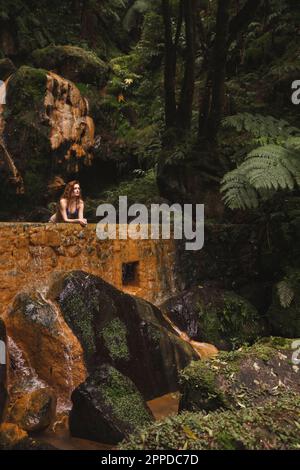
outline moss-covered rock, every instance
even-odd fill
[[[175,450],[179,449],[190,450],[285,450],[294,450],[299,449],[300,429],[300,401],[299,394],[285,394],[272,403],[266,403],[257,407],[231,411],[212,412],[207,415],[203,413],[183,413],[179,415],[154,424],[131,436],[119,447],[123,450]]]
[[[65,320],[82,345],[88,370],[92,371],[94,367],[105,363],[109,363],[132,380],[147,400],[176,390],[178,386],[178,372],[192,360],[198,358],[192,347],[178,336],[164,318],[159,309],[144,300],[125,294],[96,276],[80,271],[59,274],[50,289],[49,296],[58,303]]]
[[[6,330],[5,325],[2,319],[0,317],[0,423],[2,422],[6,409],[7,401],[8,397],[7,388],[7,362],[6,339]]]
[[[59,172],[65,179],[70,172],[78,174],[84,165],[91,165],[94,140],[94,126],[93,121],[88,114],[88,106],[86,101],[81,95],[75,84],[55,74],[49,73],[45,70],[22,65],[11,77],[7,86],[6,106],[3,116],[3,133],[6,159],[12,162],[6,165],[6,173],[1,175],[0,197],[10,208],[13,202],[18,210],[23,202],[25,208],[45,204],[47,197],[47,187],[54,176]],[[18,198],[14,196],[16,192],[23,195]],[[13,188],[12,181],[19,186]],[[16,171],[19,177],[15,176]]]
[[[86,50],[76,46],[68,45],[51,45],[46,48],[35,50],[32,55],[35,66],[45,68],[53,71],[74,82],[93,84],[101,88],[106,84],[109,76],[109,68],[106,63],[99,58],[94,52]]]
[[[248,407],[255,407],[265,401],[276,401],[289,390],[299,393],[300,389],[300,380],[299,369],[292,361],[293,350],[292,346],[293,340],[272,337],[261,340],[251,347],[243,347],[236,351],[228,353],[222,352],[216,357],[203,361],[195,362],[182,371],[180,388],[182,395],[180,405],[181,410],[197,411],[201,410],[210,411],[220,408],[227,409],[236,409]]]
[[[284,279],[274,286],[272,304],[269,309],[267,315],[273,334],[283,336],[290,338],[296,337],[300,337],[300,270],[293,269],[288,273]]]
[[[114,368],[108,365],[104,365],[95,370],[88,379],[75,390],[72,395],[73,407],[70,416],[70,429],[72,436],[88,439],[110,444],[114,444],[120,441],[131,433],[154,420],[150,410],[144,401],[142,396],[135,386],[132,381],[123,375]]]
[[[209,283],[204,283],[204,285],[195,287],[182,293],[177,296],[166,301],[162,306],[163,310],[182,331],[186,332],[191,339],[202,342],[212,343],[219,349],[233,349],[238,347],[247,342],[253,342],[259,336],[263,334],[263,324],[262,320],[254,306],[245,299],[231,291],[227,291],[220,289],[214,285]]]
[[[24,430],[30,433],[40,432],[48,428],[54,420],[56,412],[56,398],[53,392],[48,389],[38,389],[40,390],[35,390],[24,395],[13,403],[9,413],[8,421],[18,425]]]

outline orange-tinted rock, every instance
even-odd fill
[[[47,428],[53,423],[55,417],[56,407],[56,398],[53,392],[48,389],[40,389],[26,394],[15,402],[10,410],[8,420],[13,423],[19,425],[21,428],[29,433],[32,433],[45,430]]]
[[[11,449],[21,441],[27,438],[28,434],[18,426],[16,424],[8,423],[4,423],[0,425],[0,449],[8,450]]]
[[[54,303],[46,299],[42,291],[38,292],[24,293],[17,295],[10,311],[7,317],[7,325],[9,333],[25,353],[29,360],[31,365],[36,372],[38,377],[54,388],[59,396],[67,400],[69,399],[72,391],[77,385],[84,381],[86,374],[83,358],[83,350],[78,340],[65,322],[60,313],[60,311]]]

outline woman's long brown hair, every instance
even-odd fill
[[[62,199],[67,199],[69,202],[71,198],[74,188],[74,187],[77,183],[80,187],[80,185],[79,181],[75,180],[70,182],[66,185],[66,186],[63,194],[61,198]],[[82,195],[81,190],[80,188],[80,193],[78,197],[79,200],[82,199]]]

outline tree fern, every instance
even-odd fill
[[[270,142],[276,142],[256,148],[248,153],[244,161],[238,168],[226,174],[223,179],[221,185],[221,191],[226,205],[232,209],[238,209],[257,208],[261,199],[266,199],[272,196],[274,192],[283,189],[292,190],[300,185],[300,136],[293,135],[300,130],[290,126],[285,120],[277,120],[270,116],[266,117],[259,115],[254,116],[247,113],[243,113],[232,117],[226,118],[224,125],[233,127],[240,132],[246,131],[255,136],[254,142],[262,141],[262,133],[268,136]],[[280,146],[278,142],[282,143]]]

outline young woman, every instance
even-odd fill
[[[81,196],[81,191],[79,182],[75,180],[68,183],[61,198],[57,207],[56,213],[50,218],[49,222],[56,223],[78,223],[82,226],[87,226],[87,219],[85,219],[83,215],[84,209],[84,203]]]

